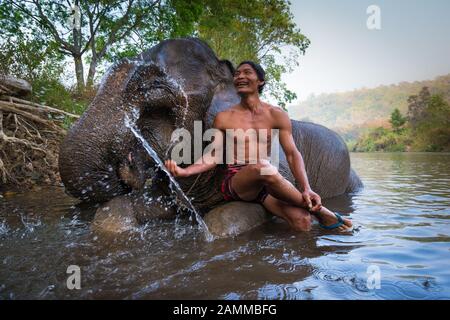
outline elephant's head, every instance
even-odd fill
[[[239,101],[232,82],[232,65],[227,61],[220,61],[206,44],[196,39],[176,39],[164,41],[133,59],[124,59],[112,67],[104,77],[96,96],[82,117],[73,125],[61,147],[59,164],[61,177],[67,191],[72,195],[85,201],[94,202],[102,202],[135,189],[141,189],[151,173],[153,163],[125,123],[126,117],[136,114],[136,125],[144,137],[162,159],[165,155],[173,132],[176,128],[183,127],[192,132],[194,120],[202,120],[206,128],[210,125],[215,114],[219,111]],[[202,194],[211,191],[206,187],[202,192],[201,187],[195,191],[197,200],[202,202]],[[181,184],[185,189],[192,182],[182,180]],[[206,174],[202,179],[206,180],[217,175]]]

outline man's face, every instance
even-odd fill
[[[236,89],[239,94],[249,94],[253,93],[258,92],[258,87],[265,82],[259,80],[256,72],[251,66],[247,64],[243,64],[235,71],[234,78],[234,84]]]

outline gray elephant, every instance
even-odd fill
[[[172,134],[175,129],[183,127],[192,133],[195,119],[203,121],[203,130],[210,128],[216,114],[239,102],[233,83],[233,67],[229,61],[219,60],[211,49],[202,41],[192,38],[163,41],[134,59],[124,59],[112,67],[104,77],[96,96],[82,117],[73,125],[61,146],[59,160],[60,174],[67,192],[85,202],[103,203],[111,201],[101,207],[110,209],[102,221],[117,213],[110,207],[119,207],[140,222],[156,217],[172,217],[176,212],[176,206],[165,207],[158,200],[170,195],[165,177],[158,178],[156,163],[126,124],[128,118],[134,116],[135,124],[146,141],[161,159],[165,159],[170,147]],[[293,137],[299,150],[302,154],[312,189],[325,198],[331,197],[354,191],[362,186],[361,181],[351,168],[348,150],[342,139],[334,132],[320,125],[292,120]],[[218,234],[238,233],[246,230],[266,219],[267,215],[260,205],[248,203],[225,204],[220,189],[224,173],[219,165],[213,170],[193,177],[177,179],[181,188],[189,198],[194,196],[193,204],[202,214],[206,214],[205,220]],[[241,226],[236,227],[240,219],[226,219],[239,213],[239,208],[243,208],[245,212],[255,212],[255,218],[250,219]],[[294,180],[282,150],[280,150],[280,173],[290,181]],[[149,194],[154,201],[148,202]]]

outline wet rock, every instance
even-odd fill
[[[127,195],[117,197],[101,205],[97,210],[92,225],[93,232],[108,233],[120,233],[130,231],[139,225],[135,216],[133,205],[131,200]]]
[[[159,206],[154,203],[150,205],[146,205],[142,198],[129,195],[124,195],[115,198],[103,204],[97,209],[92,225],[93,232],[107,234],[118,234],[132,230],[142,224],[154,219],[173,219],[175,216],[175,211],[170,209],[166,211],[164,206]],[[270,220],[273,216],[260,204],[238,201],[234,201],[215,208],[207,213],[204,217],[204,220],[212,234],[218,238],[225,238],[239,235],[252,229]]]
[[[169,201],[162,196],[158,202],[156,195],[154,201],[147,202],[144,197],[138,196],[133,202],[134,213],[137,220],[140,224],[144,224],[155,219],[174,219],[176,216],[176,210],[172,207],[164,204]]]
[[[217,237],[224,238],[238,235],[248,231],[270,220],[273,216],[260,204],[237,201],[233,201],[213,209],[205,215],[204,220],[212,234]]]
[[[136,195],[122,195],[124,196],[119,196],[103,204],[97,209],[92,225],[93,230],[108,233],[120,233],[132,230],[132,229],[149,221],[156,219],[174,219],[176,213],[174,209],[165,207],[162,201],[157,201],[150,204],[147,204],[142,196]]]

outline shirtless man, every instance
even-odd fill
[[[252,141],[246,136],[245,153],[245,163],[235,163],[227,165],[227,173],[222,185],[221,190],[226,200],[240,200],[261,203],[269,212],[286,220],[293,229],[299,231],[309,231],[311,227],[311,216],[317,219],[323,228],[344,231],[351,229],[352,223],[348,220],[322,206],[320,196],[311,189],[306,173],[303,159],[294,142],[292,134],[291,121],[287,113],[280,108],[272,106],[261,101],[259,96],[265,84],[265,73],[261,66],[251,61],[244,61],[237,68],[234,75],[234,84],[241,99],[239,104],[217,114],[213,124],[213,127],[225,133],[232,129],[266,129],[269,143],[264,145],[258,141]],[[271,175],[262,173],[275,168],[265,160],[250,162],[248,143],[257,143],[259,147],[270,148],[270,135],[271,129],[279,129],[279,141],[285,153],[291,170],[302,191],[300,191],[288,181],[275,169]],[[167,160],[165,164],[168,170],[176,177],[186,177],[210,170],[218,164],[212,159],[204,156],[186,168],[181,168],[172,160]]]

